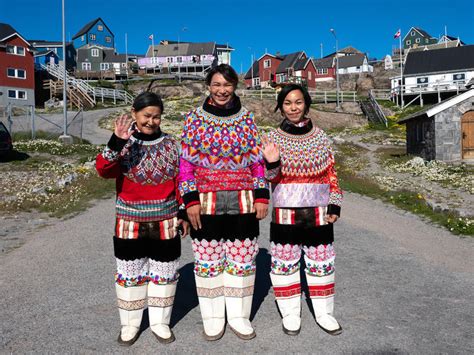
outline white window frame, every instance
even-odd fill
[[[82,35],[81,37],[81,41],[84,42],[85,40],[85,35]]]
[[[177,63],[183,63],[183,58],[180,56],[175,59],[177,59]]]
[[[26,71],[25,69],[7,68],[7,77],[12,78],[20,79],[22,80],[26,79]],[[8,72],[9,70],[13,70],[14,72],[13,76],[12,74],[11,76]],[[19,76],[19,73],[22,72],[24,73],[24,75],[23,77]]]
[[[411,45],[411,40],[407,40],[406,43],[406,45]]]
[[[308,80],[312,80],[312,72],[310,71],[308,71]]]
[[[108,63],[100,63],[100,70],[102,71],[109,70],[110,68],[110,64]]]
[[[89,39],[93,41],[97,40],[96,39],[96,35],[92,33],[90,34],[89,35]]]
[[[105,39],[106,43],[111,43],[112,42],[112,38],[110,36],[106,36]]]
[[[167,63],[173,63],[173,57],[167,57]]]
[[[255,77],[254,79],[253,77],[252,83],[252,87],[259,86],[260,84],[260,79],[259,77]]]
[[[27,100],[27,92],[23,90],[13,90],[9,89],[7,95],[9,100],[10,99],[23,100]],[[20,96],[20,92],[24,94],[24,96],[22,99]],[[15,97],[11,97],[10,94],[13,93],[14,93]]]
[[[416,38],[415,40],[415,44],[416,42],[417,44],[421,42],[420,38]]]
[[[121,66],[122,68],[126,68],[126,64],[128,63],[121,63]]]
[[[13,45],[6,45],[6,53],[12,55],[25,56],[26,51],[25,48],[25,47]],[[11,48],[13,49],[13,52],[9,52],[8,49]],[[19,53],[19,49],[22,49],[22,53]]]
[[[412,31],[411,34],[412,37],[415,36],[416,32],[415,34],[415,31]]]
[[[453,75],[452,73],[452,78],[453,82],[458,83],[465,83],[466,78],[466,74],[464,73],[454,73]],[[462,79],[455,79],[456,75],[457,77],[458,75],[462,76]]]
[[[100,25],[97,26],[97,30],[99,31],[103,31],[103,25],[98,24]]]
[[[85,71],[90,71],[91,69],[91,63],[89,62],[82,62],[82,70]]]
[[[264,60],[263,66],[266,70],[266,68],[271,68],[271,60],[269,59],[265,59],[267,60]]]
[[[326,68],[317,68],[317,74],[320,75],[327,75],[328,73],[328,69]]]
[[[94,57],[99,57],[99,49],[97,48],[92,48],[91,51],[91,56]]]

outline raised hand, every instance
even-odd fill
[[[265,160],[270,163],[277,162],[280,158],[279,149],[277,145],[271,141],[270,141],[266,135],[263,135],[261,139],[262,141],[262,146],[260,149]]]
[[[134,131],[129,129],[133,121],[134,120],[127,115],[125,114],[116,119],[114,123],[114,134],[118,137],[122,139],[128,140],[134,132]]]

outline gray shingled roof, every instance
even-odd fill
[[[407,57],[404,71],[404,75],[414,75],[455,71],[469,69],[474,69],[474,45],[470,45],[468,46],[464,46],[442,49],[414,52],[410,52]]]
[[[287,73],[287,69],[291,67],[294,67],[294,65],[299,58],[303,52],[299,51],[300,52],[297,52],[285,55],[283,60],[279,65],[276,71],[277,74],[282,73]]]
[[[326,57],[328,58],[314,59],[313,58],[313,62],[316,68],[332,68],[333,66],[333,57]]]
[[[339,68],[346,68],[353,67],[362,66],[365,58],[365,54],[355,54],[353,55],[343,56],[338,58],[339,63],[338,64]]]
[[[421,33],[424,37],[433,38],[435,37],[432,36],[424,30],[418,27],[414,27],[417,31]]]
[[[17,33],[17,32],[13,27],[9,25],[4,23],[0,23],[0,41],[12,35],[13,34]]]
[[[155,56],[159,57],[178,56],[207,55],[206,54],[210,55],[214,54],[215,42],[206,42],[196,43],[186,42],[180,43],[168,41],[168,44],[158,44],[154,46]],[[152,47],[150,44],[146,54],[151,53]]]
[[[253,77],[258,77],[259,75],[259,63],[257,59],[253,64]],[[246,74],[245,73],[244,79],[251,79],[252,77],[252,70],[250,67],[249,69]]]
[[[297,60],[295,64],[294,65],[294,69],[295,71],[302,70],[306,67],[306,65],[310,59],[311,58],[302,58],[298,60]]]

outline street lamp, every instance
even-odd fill
[[[330,31],[334,36],[335,37],[336,49],[336,109],[338,110],[340,109],[339,96],[339,90],[340,92],[339,83],[339,69],[338,50],[338,41],[335,30],[332,28],[331,27]]]
[[[187,31],[187,27],[183,27],[178,33],[178,55],[180,51],[179,46],[180,48],[180,35],[181,31],[183,32]],[[178,82],[181,83],[181,63],[179,60],[178,63]],[[182,56],[180,57],[176,57],[178,58],[176,59],[181,58],[181,60],[182,62]]]
[[[58,138],[65,144],[72,144],[72,138],[67,133],[67,83],[66,60],[66,42],[65,19],[65,0],[62,0],[62,38],[63,60],[63,114],[64,118],[63,129],[63,134]]]
[[[248,48],[251,53],[251,88],[255,87],[254,86],[254,77],[253,79],[254,73],[253,69],[254,59],[254,55],[252,53],[252,47],[248,47]]]

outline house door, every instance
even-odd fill
[[[463,115],[461,120],[462,140],[462,159],[474,159],[474,111],[468,111]]]

